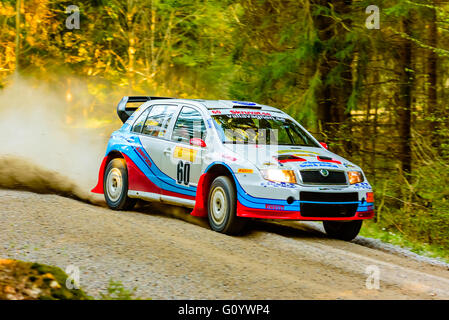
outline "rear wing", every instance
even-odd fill
[[[174,98],[164,97],[142,96],[124,96],[120,101],[117,106],[117,113],[122,122],[125,123],[128,119],[138,108],[142,103],[152,100],[165,99],[172,99]],[[131,103],[135,105],[127,105]],[[136,104],[134,103],[139,103],[141,104]]]

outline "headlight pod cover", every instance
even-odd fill
[[[364,179],[363,176],[362,172],[358,171],[349,171],[347,172],[349,181],[350,184],[354,184],[358,183],[363,182]]]
[[[262,169],[264,170],[260,170],[264,179],[271,181],[277,182],[296,183],[296,178],[295,174],[293,170],[270,169],[269,169]]]

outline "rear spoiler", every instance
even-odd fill
[[[117,113],[122,122],[125,123],[128,119],[137,109],[140,105],[129,106],[128,103],[143,103],[151,100],[166,99],[172,99],[174,98],[164,97],[142,96],[124,96],[120,101],[117,106]]]

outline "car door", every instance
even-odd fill
[[[136,151],[141,159],[145,162],[148,175],[152,183],[156,185],[161,193],[163,189],[167,187],[165,183],[164,175],[162,167],[163,165],[162,155],[167,143],[167,135],[169,126],[171,121],[177,113],[179,109],[178,105],[174,104],[155,104],[150,107],[144,122],[142,123],[140,117],[137,119],[132,130],[137,134],[136,138],[138,139],[143,150],[137,148]]]
[[[204,143],[206,130],[205,123],[201,114],[198,110],[190,106],[183,106],[179,113],[173,128],[170,141],[167,141],[166,147],[163,154],[163,168],[167,175],[176,180],[176,183],[181,186],[196,187],[200,178],[202,166],[202,158],[205,148],[200,146],[202,140]],[[195,138],[195,142],[190,140]]]

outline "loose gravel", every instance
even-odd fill
[[[58,266],[64,270],[70,265],[80,268],[80,285],[89,294],[97,297],[108,288],[109,280],[120,281],[128,289],[136,288],[136,294],[141,297],[156,299],[449,299],[449,270],[447,265],[431,264],[426,260],[378,248],[359,238],[351,243],[329,239],[319,229],[307,223],[295,222],[276,223],[268,222],[256,222],[245,236],[231,237],[214,232],[209,229],[205,220],[192,217],[183,212],[149,204],[133,212],[120,212],[55,195],[43,195],[24,191],[0,190],[0,257],[38,262]],[[379,275],[379,289],[373,288],[371,270],[377,270]]]

